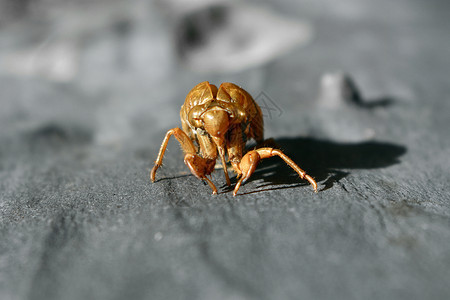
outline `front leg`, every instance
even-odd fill
[[[242,175],[242,176],[237,183],[233,192],[233,196],[237,196],[236,195],[242,183],[244,183],[254,172],[260,160],[265,158],[269,158],[274,156],[278,156],[281,158],[292,168],[299,174],[300,178],[308,180],[313,187],[314,191],[317,192],[317,185],[316,181],[303,170],[294,162],[286,155],[280,150],[272,148],[260,148],[255,150],[249,151],[242,159],[238,166]]]
[[[191,173],[201,180],[205,180],[208,184],[212,190],[212,194],[217,194],[217,189],[213,183],[205,175],[210,175],[214,168],[215,160],[203,158],[196,154],[197,150],[191,139],[179,128],[173,128],[168,131],[163,141],[157,158],[154,166],[151,171],[150,176],[152,182],[155,182],[156,171],[162,164],[163,157],[170,138],[173,134],[180,144],[185,155],[184,161],[191,171]]]
[[[230,129],[229,134],[229,139],[227,147],[228,157],[234,170],[237,175],[238,179],[241,175],[241,171],[239,167],[239,164],[241,161],[245,144],[243,136],[243,131],[239,123]]]

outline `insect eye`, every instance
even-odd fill
[[[204,109],[204,108],[200,106],[195,106],[197,107],[192,108],[189,113],[188,116],[188,120],[191,125],[198,128],[203,126],[202,125],[201,114],[203,113]]]

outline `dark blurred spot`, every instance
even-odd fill
[[[89,143],[92,139],[93,135],[92,131],[87,128],[83,128],[79,126],[58,124],[54,123],[50,123],[37,128],[26,134],[25,137],[28,141],[32,147],[47,146],[59,147],[67,145],[73,146],[74,145],[81,145]]]
[[[112,25],[111,29],[113,33],[116,40],[116,45],[114,51],[116,55],[115,58],[116,65],[119,70],[124,71],[130,65],[129,58],[130,55],[129,50],[129,39],[133,30],[133,24],[131,20],[127,19],[120,19],[115,21]]]
[[[382,97],[382,98],[370,100],[370,99],[360,103],[357,103],[359,106],[364,108],[371,109],[382,107],[386,107],[390,106],[395,103],[395,99],[388,97]]]
[[[214,35],[218,28],[220,28],[227,24],[229,8],[222,5],[213,5],[191,13],[183,17],[178,24],[176,30],[176,46],[178,53],[181,57],[184,57],[186,53],[193,49],[201,47],[206,45],[210,36]]]
[[[354,80],[347,74],[345,77],[345,83],[343,87],[344,91],[347,101],[354,104],[359,107],[368,109],[372,109],[380,107],[385,107],[389,106],[394,103],[394,99],[388,96],[377,99],[365,99],[362,95]]]
[[[131,32],[132,28],[132,23],[130,20],[120,19],[122,20],[117,20],[113,25],[113,30],[117,35],[122,36],[126,36]]]
[[[29,0],[7,0],[2,3],[0,1],[0,24],[3,24],[26,16],[29,10],[31,2],[33,1]]]
[[[345,74],[341,84],[341,86],[342,92],[345,99],[356,104],[360,105],[363,103],[363,99],[361,94],[356,84],[353,79],[349,76]]]

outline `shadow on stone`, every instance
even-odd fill
[[[276,144],[302,168],[318,182],[319,186],[319,190],[325,190],[330,188],[337,182],[348,175],[351,169],[367,169],[384,168],[399,163],[399,157],[407,152],[404,146],[383,142],[340,143],[333,141],[328,141],[309,138],[281,138],[275,140]],[[299,180],[298,175],[279,158],[271,158],[263,161],[258,167],[254,174],[247,182],[263,179],[264,183],[258,186],[258,190],[249,192],[260,192],[261,188],[270,187],[266,190],[272,190],[284,188],[295,187],[302,185],[310,185],[307,181]],[[245,184],[241,189],[241,194],[249,193],[245,190]]]
[[[391,97],[383,97],[379,98],[370,100],[366,100],[362,101],[363,100],[356,101],[355,99],[354,103],[358,106],[362,108],[371,109],[382,108],[386,108],[392,105],[396,102],[396,99],[395,99]]]
[[[384,168],[399,163],[399,158],[408,150],[403,146],[391,143],[374,141],[355,143],[343,143],[310,138],[280,138],[275,140],[267,139],[268,143],[260,146],[279,148],[298,164],[305,171],[317,181],[320,191],[327,190],[340,180],[348,175],[352,169],[367,169]],[[269,190],[292,188],[310,184],[305,180],[300,180],[295,172],[278,157],[262,160],[253,175],[247,182],[264,180],[255,190],[246,189],[244,183],[238,194],[249,194]],[[213,181],[219,189],[219,194],[232,192],[237,179],[232,177],[232,185],[228,187],[220,175],[220,181]],[[191,173],[160,177],[155,181],[162,181],[191,176]],[[222,169],[218,169],[214,171],[222,174]],[[228,173],[233,174],[231,167]]]

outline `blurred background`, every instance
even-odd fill
[[[312,37],[311,24],[294,15],[288,16],[276,11],[272,4],[219,1],[133,1],[13,1],[3,0],[1,4],[1,48],[0,69],[4,84],[2,100],[4,104],[3,115],[9,119],[8,126],[33,126],[40,122],[58,122],[57,118],[68,118],[57,113],[61,111],[75,110],[79,113],[71,113],[72,122],[84,127],[79,129],[93,133],[93,139],[96,144],[119,144],[144,138],[147,142],[154,137],[149,133],[168,129],[162,120],[171,119],[174,127],[178,122],[178,111],[188,91],[198,82],[208,80],[217,84],[224,80],[233,80],[253,92],[263,90],[262,79],[265,75],[260,72],[260,68],[296,47],[308,44]],[[46,92],[54,94],[50,96],[38,95]],[[27,118],[13,117],[27,114]]]
[[[263,0],[259,1],[183,0],[0,0],[0,299],[425,299],[449,299],[450,270],[449,134],[450,114],[448,68],[450,2],[443,0],[341,0]],[[191,87],[205,80],[217,85],[233,81],[251,93],[264,111],[266,137],[273,137],[294,160],[318,181],[321,191],[316,195],[278,162],[264,165],[242,189],[243,196],[232,198],[221,173],[212,175],[222,193],[216,197],[186,170],[177,142],[171,142],[156,183],[149,184],[148,174],[167,129],[180,126],[179,109]]]
[[[445,41],[438,41],[443,45],[430,45],[428,32],[415,24],[428,21],[445,22],[445,16],[439,6],[445,7],[445,2],[434,1],[435,5],[422,7],[420,2],[386,1],[376,4],[346,0],[334,5],[326,1],[184,1],[180,0],[160,1],[54,1],[50,0],[20,1],[1,0],[0,72],[5,86],[2,90],[3,112],[9,127],[26,123],[50,121],[58,116],[58,110],[78,110],[69,117],[81,119],[72,120],[93,132],[93,140],[99,144],[114,144],[135,141],[137,136],[149,141],[155,137],[150,133],[167,129],[164,120],[174,120],[173,125],[177,124],[178,109],[187,93],[196,83],[206,80],[216,84],[225,81],[236,82],[256,97],[262,91],[279,103],[287,114],[292,106],[283,105],[282,101],[298,103],[298,110],[307,109],[319,96],[322,76],[327,73],[347,73],[354,77],[367,99],[379,99],[387,96],[410,101],[417,97],[409,84],[401,80],[406,73],[420,85],[420,76],[412,74],[421,67],[416,59],[427,51],[426,66],[441,68],[439,62],[433,62],[433,50],[443,48]],[[356,132],[341,136],[347,140],[360,140],[371,136],[371,128],[366,133]],[[434,36],[445,33],[445,26],[436,26]],[[303,127],[303,135],[317,129]],[[343,135],[341,129],[326,135]],[[31,113],[42,107],[47,107],[45,112]],[[358,131],[354,126],[346,126],[347,131]],[[18,115],[27,115],[26,119],[13,117]],[[54,93],[50,96],[44,96],[39,93]],[[425,9],[429,13],[418,14]]]
[[[319,96],[322,75],[329,73],[349,73],[360,86],[367,99],[395,98],[411,102],[419,97],[412,87],[420,88],[422,76],[416,71],[425,66],[445,76],[439,61],[432,53],[445,48],[447,41],[442,38],[448,29],[445,12],[446,2],[434,0],[433,5],[422,6],[421,2],[387,1],[375,4],[345,0],[338,4],[331,4],[327,1],[200,1],[171,0],[167,1],[102,1],[2,0],[0,15],[1,36],[0,55],[0,71],[5,86],[2,90],[3,114],[12,121],[7,124],[12,127],[16,121],[23,125],[23,120],[12,116],[29,113],[39,107],[47,107],[45,118],[57,115],[58,108],[84,110],[81,114],[71,114],[77,123],[93,123],[95,143],[123,143],[124,139],[135,140],[139,136],[148,140],[153,138],[149,132],[164,128],[162,119],[177,119],[178,109],[189,89],[199,82],[208,80],[216,84],[226,80],[236,82],[255,96],[263,91],[276,101],[297,101],[300,109],[309,109],[306,103],[313,103]],[[369,128],[366,133],[354,132],[341,138],[355,140],[370,137],[373,130]],[[38,96],[45,91],[64,94],[45,97]],[[414,82],[410,84],[403,80],[406,73]],[[28,114],[28,122],[41,114]],[[435,22],[432,30],[422,25]],[[357,131],[353,126],[346,126],[347,131]],[[327,134],[340,136],[342,130]],[[280,90],[282,94],[272,92],[272,88]],[[315,128],[304,128],[306,134]],[[288,113],[290,107],[286,105],[283,109]],[[64,101],[65,97],[77,98]],[[435,36],[437,41],[429,42]]]

